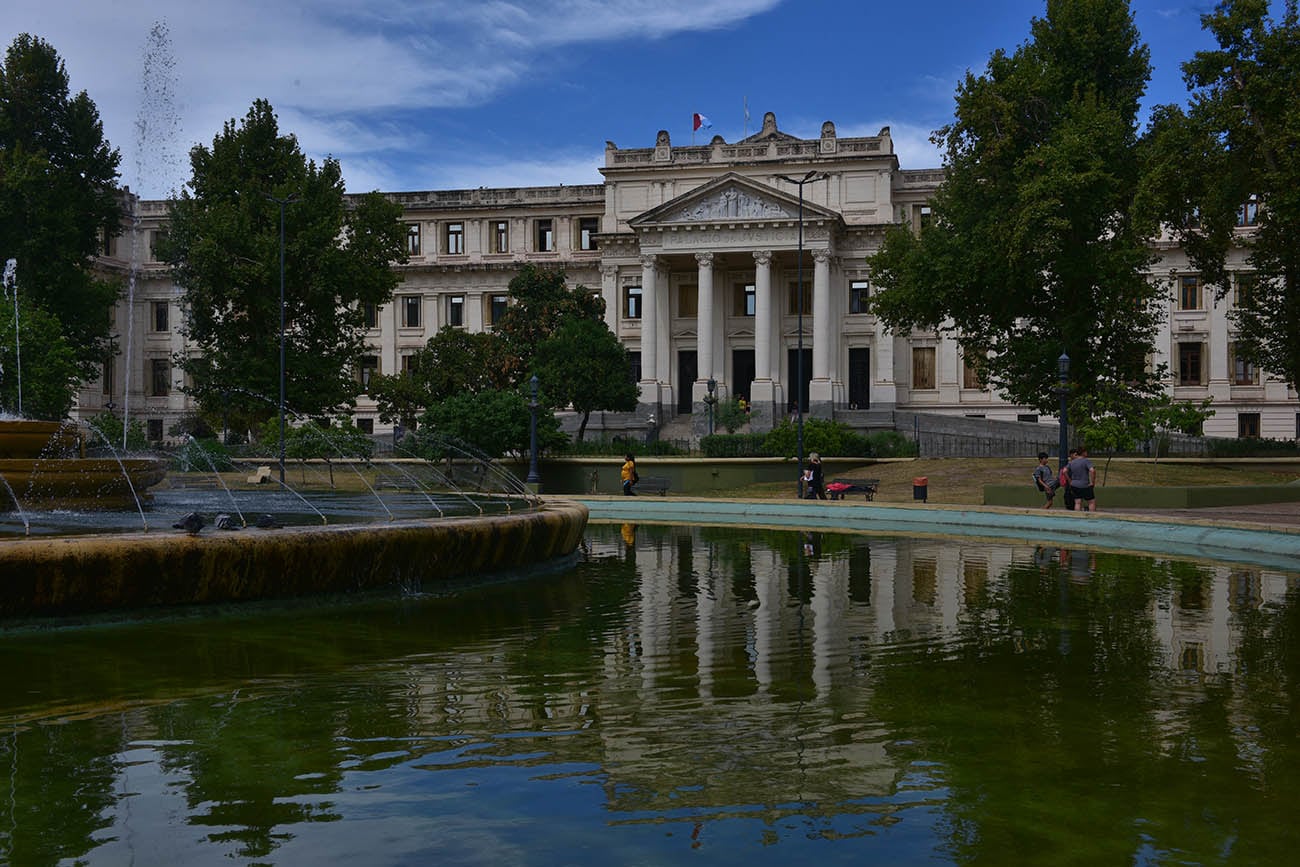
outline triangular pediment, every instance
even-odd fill
[[[797,219],[799,214],[799,198],[780,190],[759,183],[735,173],[728,173],[703,186],[632,218],[629,223],[633,228],[692,223],[707,224],[766,221],[785,221]],[[803,206],[804,216],[807,221],[822,218],[837,219],[838,214],[804,200]]]

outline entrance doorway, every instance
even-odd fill
[[[802,395],[800,411],[806,415],[809,410],[809,387],[812,376],[812,349],[806,345],[802,352],[802,390],[796,384],[800,366],[800,354],[798,349],[788,349],[788,364],[786,380],[787,388],[788,411],[793,413],[797,396]]]
[[[697,361],[697,352],[693,350],[678,350],[677,379],[677,413],[682,414],[690,414],[692,410],[692,387],[697,377],[698,366]]]
[[[869,409],[870,359],[870,348],[849,348],[849,359],[848,399],[851,409]]]
[[[732,371],[733,377],[732,398],[743,398],[747,403],[751,402],[751,387],[755,377],[755,352],[751,349],[735,349],[732,353]]]

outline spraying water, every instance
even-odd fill
[[[17,411],[20,417],[22,413],[22,378],[18,296],[16,272],[17,268],[17,259],[11,258],[6,261],[3,273],[3,288],[5,296],[9,297],[11,288],[14,307],[14,322],[17,386]],[[3,375],[3,368],[0,364],[0,375]]]

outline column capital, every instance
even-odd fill
[[[639,257],[643,270],[655,270],[659,268],[660,258],[656,255],[643,255]]]
[[[600,270],[603,277],[612,279],[618,276],[619,266],[615,264],[607,264],[601,264]]]
[[[698,252],[695,254],[695,258],[699,266],[712,268],[715,253],[707,251],[703,252]]]
[[[831,252],[827,249],[815,249],[810,252],[815,261],[819,263],[828,263],[831,259]]]
[[[770,266],[773,255],[772,251],[768,250],[759,250],[757,251],[753,251],[752,255],[757,265],[764,267]]]

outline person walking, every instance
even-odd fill
[[[621,478],[623,494],[629,496],[636,496],[633,486],[639,481],[634,455],[630,454],[625,455],[626,459],[621,469]]]
[[[1078,446],[1077,454],[1067,465],[1067,470],[1074,499],[1074,510],[1093,512],[1097,511],[1095,496],[1095,483],[1096,471],[1094,466],[1088,458],[1088,453],[1085,446]]]
[[[1049,456],[1047,452],[1038,452],[1039,464],[1033,471],[1032,476],[1033,481],[1039,490],[1045,494],[1046,500],[1042,509],[1052,509],[1055,493],[1060,484],[1059,480],[1049,465]]]
[[[826,488],[826,484],[824,476],[824,470],[819,453],[814,452],[810,455],[811,483],[813,494],[808,497],[824,500],[827,500]]]

